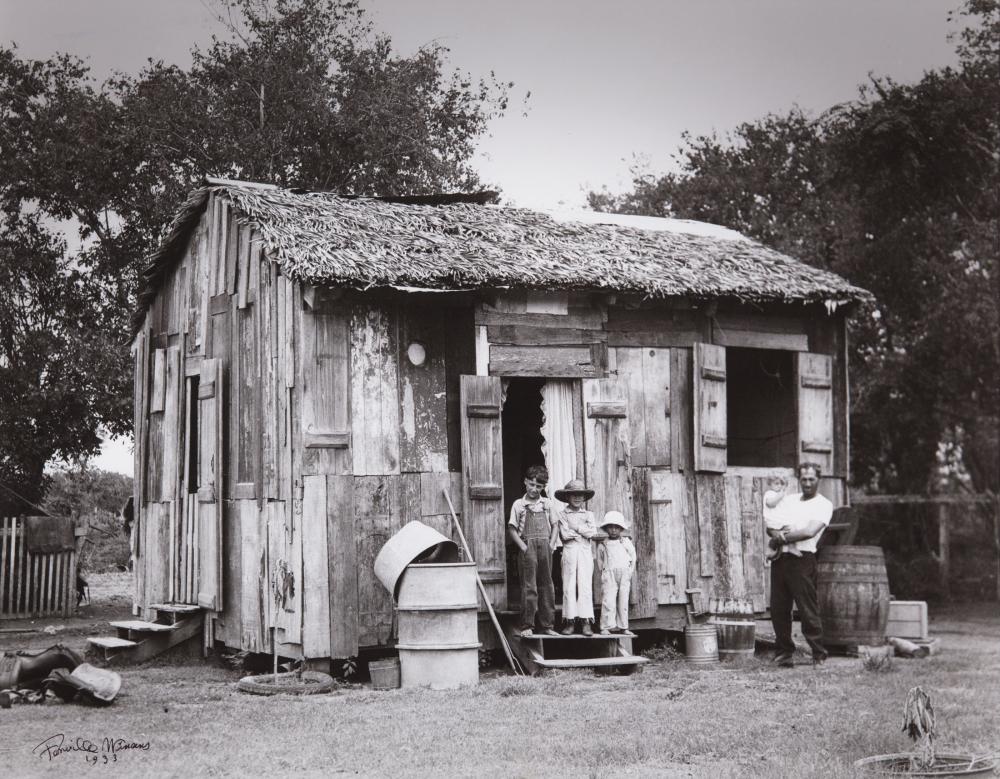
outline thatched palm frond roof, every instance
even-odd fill
[[[361,287],[413,286],[436,289],[519,287],[542,289],[588,289],[660,297],[729,298],[758,302],[822,302],[836,306],[870,296],[833,273],[820,270],[726,230],[700,235],[666,224],[673,220],[648,220],[642,224],[662,224],[659,229],[642,229],[625,224],[599,224],[561,219],[533,210],[465,203],[426,205],[228,183],[195,190],[179,212],[162,247],[153,255],[136,317],[140,322],[166,271],[181,254],[211,192],[230,200],[240,221],[255,226],[270,257],[281,265],[284,275],[310,284]]]

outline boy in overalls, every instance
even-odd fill
[[[541,630],[548,635],[559,635],[554,629],[555,597],[551,566],[552,554],[550,540],[554,523],[549,499],[540,495],[548,480],[548,472],[544,466],[534,465],[525,470],[525,494],[512,504],[507,534],[520,551],[520,572],[522,592],[522,610],[521,635],[527,637],[532,635],[537,617]]]

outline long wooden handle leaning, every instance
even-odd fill
[[[523,675],[523,670],[513,655],[488,596],[477,569],[476,576],[477,583],[494,626],[497,632],[509,664],[516,674]],[[449,494],[447,490],[443,488],[442,492],[448,504],[453,522],[462,544],[468,561],[475,562],[463,532]]]

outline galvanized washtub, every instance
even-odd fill
[[[421,522],[415,520],[406,524],[385,543],[374,560],[374,574],[395,599],[398,595],[399,580],[407,566],[414,562],[428,562],[451,563],[458,561],[458,548],[454,542],[433,528]]]
[[[448,563],[410,564],[405,570],[398,585],[397,607],[398,621],[398,649],[400,660],[402,687],[430,687],[434,689],[449,689],[478,684],[478,611],[475,563]]]

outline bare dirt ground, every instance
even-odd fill
[[[930,693],[937,716],[940,751],[1000,755],[1000,605],[992,603],[954,605],[931,612],[931,632],[941,640],[941,654],[922,660],[895,660],[889,672],[867,672],[857,658],[837,657],[816,669],[803,657],[795,669],[779,670],[762,657],[738,668],[697,669],[672,652],[659,651],[643,673],[628,677],[603,677],[580,671],[560,672],[541,678],[516,678],[499,671],[485,674],[478,687],[446,692],[422,690],[375,691],[364,685],[340,685],[332,695],[260,698],[239,693],[235,684],[241,673],[189,653],[122,670],[123,689],[113,706],[99,710],[71,704],[20,705],[0,712],[0,774],[12,776],[47,776],[82,770],[128,772],[142,776],[266,776],[350,774],[364,776],[483,776],[852,777],[854,759],[909,749],[909,741],[898,731],[907,690],[918,684]],[[90,631],[103,632],[102,617],[129,615],[128,602],[99,586],[91,612],[65,624],[58,637],[83,642]],[[48,750],[53,738],[66,745],[93,745],[97,752]],[[36,649],[54,642],[49,634],[25,634]]]
[[[81,604],[75,616],[68,618],[57,618],[10,620],[0,622],[0,650],[39,650],[59,642],[82,653],[87,649],[87,636],[112,635],[114,631],[108,628],[108,621],[131,618],[131,573],[117,573],[87,574],[90,598]]]

